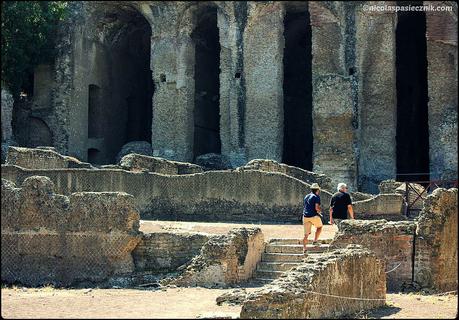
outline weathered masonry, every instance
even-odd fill
[[[441,2],[452,11],[401,12],[368,11],[367,3],[319,2],[228,2],[195,2],[97,1],[71,3],[69,20],[63,25],[55,65],[37,68],[35,76],[34,103],[24,125],[33,141],[54,146],[58,151],[95,164],[112,164],[123,144],[132,141],[146,141],[152,145],[153,155],[173,160],[192,162],[201,154],[214,153],[227,157],[234,168],[254,159],[270,159],[312,171],[324,173],[336,180],[346,181],[353,189],[376,193],[380,181],[415,172],[425,174],[415,178],[457,178],[457,3]]]

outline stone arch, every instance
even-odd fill
[[[42,119],[35,117],[29,117],[29,132],[28,145],[29,147],[46,146],[53,146],[53,137],[52,132],[47,124]]]
[[[83,45],[88,73],[84,81],[87,89],[88,140],[86,144],[86,149],[96,148],[101,153],[99,157],[105,163],[113,163],[117,154],[123,145],[131,141],[146,141],[151,143],[152,131],[152,115],[154,86],[151,68],[151,26],[143,11],[132,4],[99,3],[94,5],[94,12],[89,19],[86,29],[87,38],[83,39]]]

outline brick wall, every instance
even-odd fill
[[[208,241],[209,236],[202,234],[174,233],[164,232],[162,233],[156,233],[144,234],[141,241],[133,252],[134,263],[137,271],[169,272],[176,271],[177,268],[188,262],[199,253],[204,243]]]
[[[342,247],[351,244],[358,244],[373,251],[377,257],[385,261],[386,265],[386,272],[396,268],[394,271],[387,273],[387,289],[391,291],[398,291],[411,282],[412,278],[412,260],[414,232],[416,227],[414,222],[410,221],[396,222],[388,222],[385,220],[373,220],[369,221],[361,220],[345,220],[340,226],[340,230],[335,236],[332,247]]]

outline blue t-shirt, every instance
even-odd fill
[[[317,195],[311,192],[311,193],[305,196],[304,201],[304,205],[303,216],[306,217],[313,217],[317,215],[318,215],[315,208],[315,205],[318,204],[320,205],[320,196]]]

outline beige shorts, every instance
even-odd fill
[[[303,217],[304,232],[308,234],[311,233],[311,227],[313,224],[315,228],[321,228],[323,225],[322,221],[320,217],[316,215],[317,216],[311,217]]]

